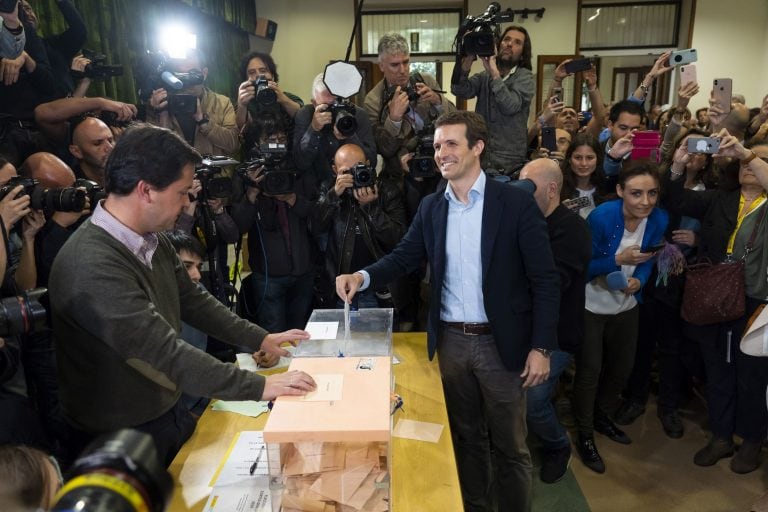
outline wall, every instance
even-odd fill
[[[697,78],[702,90],[691,102],[693,109],[706,106],[713,79],[729,77],[733,79],[733,92],[744,94],[748,106],[757,106],[768,91],[768,35],[768,2],[764,0],[730,0],[727,4],[719,0],[698,0],[696,10],[692,47],[696,48],[700,59],[697,63]]]

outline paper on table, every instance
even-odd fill
[[[268,411],[268,403],[263,401],[228,401],[216,400],[212,406],[212,410],[219,411],[233,412],[239,414],[252,417],[257,417]]]
[[[265,371],[288,367],[292,358],[290,357],[281,357],[277,365],[269,368],[262,368],[257,366],[253,358],[251,353],[238,353],[236,355],[239,368],[245,370],[257,372],[263,372]],[[295,350],[295,347],[291,346],[284,347],[284,349],[293,354]]]
[[[343,378],[343,374],[317,374],[312,376],[317,385],[317,389],[303,396],[301,400],[308,401],[338,401],[342,400]]]
[[[344,336],[345,341],[350,339],[350,306],[349,302],[344,301],[344,329],[345,327]]]
[[[205,506],[203,512],[272,512],[270,492],[267,484],[267,488],[233,487],[218,487],[213,489]]]
[[[310,339],[336,339],[338,331],[338,322],[308,322],[306,325],[304,330],[310,334]]]
[[[211,487],[236,486],[260,487],[265,482],[268,489],[268,466],[267,457],[263,455],[259,460],[256,470],[251,475],[250,468],[262,452],[264,444],[262,431],[242,431],[237,435],[228,451],[220,468],[214,476],[210,484]]]
[[[396,437],[425,441],[436,443],[439,441],[443,429],[443,425],[439,424],[404,419],[400,419],[396,425],[392,433]]]

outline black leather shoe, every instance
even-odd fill
[[[606,418],[597,419],[597,417],[594,422],[594,429],[599,433],[604,435],[615,442],[626,445],[631,444],[631,440],[627,434],[616,426],[610,419]]]
[[[658,416],[661,422],[663,429],[668,437],[675,439],[681,438],[684,433],[684,428],[677,411],[676,410],[668,411],[662,411],[658,411]]]
[[[577,451],[585,466],[594,471],[601,474],[605,472],[605,464],[596,447],[593,437],[579,435],[577,444],[576,445]]]
[[[621,425],[629,425],[645,413],[645,409],[644,405],[632,400],[627,400],[622,403],[614,416],[615,423]]]

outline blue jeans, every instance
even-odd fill
[[[312,271],[299,276],[270,276],[266,277],[262,274],[254,273],[253,278],[254,299],[258,307],[256,315],[258,325],[270,332],[280,332],[293,328],[303,329],[308,318],[313,297],[313,289],[315,273]]]
[[[550,372],[547,380],[538,385],[528,389],[527,394],[527,424],[529,431],[535,433],[541,440],[544,449],[548,451],[569,447],[570,445],[566,430],[559,422],[552,400],[552,396],[560,376],[570,363],[573,357],[570,353],[563,351],[554,351],[550,358]]]

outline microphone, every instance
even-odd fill
[[[171,88],[177,90],[183,89],[183,82],[177,78],[174,74],[168,71],[163,71],[161,74],[161,80]]]

